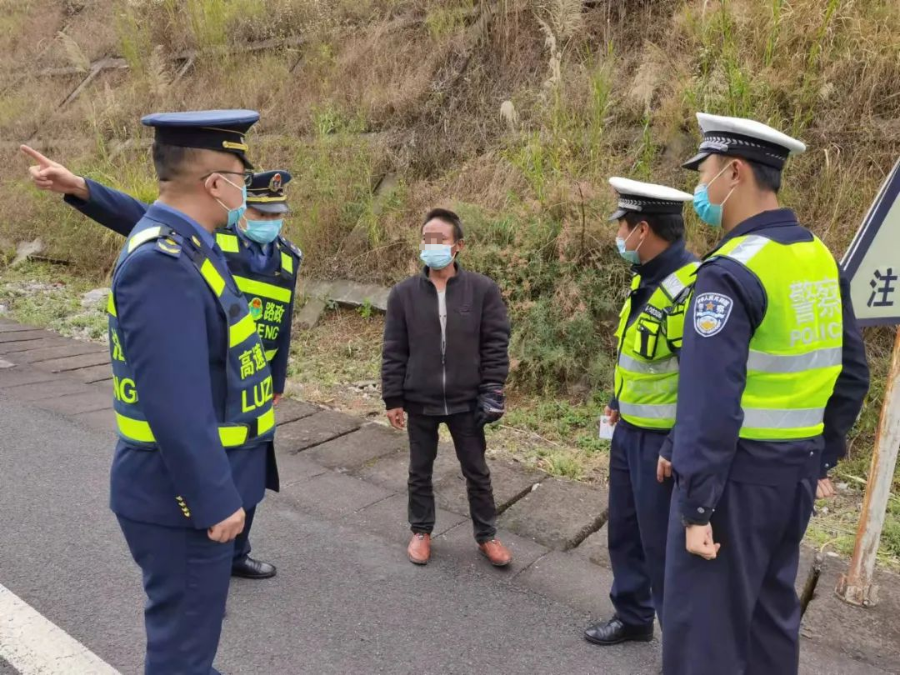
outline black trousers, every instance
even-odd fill
[[[484,430],[477,427],[473,411],[446,416],[436,416],[409,414],[407,426],[410,446],[408,515],[412,531],[431,534],[435,524],[435,507],[432,480],[433,465],[437,454],[440,424],[446,424],[452,436],[457,456],[467,484],[467,493],[475,537],[479,544],[493,539],[496,533],[496,511],[490,477],[490,471],[485,458],[486,444]]]

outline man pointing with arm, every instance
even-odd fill
[[[213,111],[149,115],[142,122],[156,129],[153,156],[161,195],[132,230],[114,270],[109,306],[110,350],[114,376],[114,407],[119,438],[111,470],[111,504],[135,562],[141,567],[146,596],[145,619],[147,638],[145,675],[208,675],[217,672],[212,666],[217,651],[234,555],[234,541],[245,526],[245,514],[262,500],[265,489],[266,455],[274,430],[271,374],[247,304],[237,288],[212,234],[219,226],[237,221],[245,208],[246,146],[243,135],[259,118],[254,111]]]
[[[239,288],[246,297],[272,371],[275,405],[279,401],[285,386],[289,354],[296,279],[302,259],[299,249],[281,235],[284,214],[290,211],[286,202],[285,187],[292,177],[286,170],[254,173],[248,191],[246,217],[234,224],[217,230],[214,237]],[[105,227],[126,237],[147,211],[148,205],[124,193],[74,174],[67,168],[27,146],[22,146],[21,151],[38,163],[28,169],[37,188],[65,195],[65,202]],[[277,573],[274,565],[250,557],[251,548],[249,536],[256,511],[247,511],[247,523],[236,543],[232,576],[255,579],[270,578]],[[276,491],[280,488],[274,451],[270,444],[267,454],[267,488]]]

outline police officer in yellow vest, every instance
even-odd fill
[[[818,493],[826,497],[832,489],[826,473],[845,452],[845,438],[860,410],[868,385],[868,369],[847,286],[829,249],[777,202],[782,169],[789,155],[805,151],[805,144],[757,121],[698,114],[703,136],[700,153],[684,165],[701,174],[693,203],[698,216],[710,226],[724,230],[723,240],[701,263],[686,316],[672,460],[675,483],[669,524],[663,628],[663,658],[665,675],[794,674],[798,672],[800,607],[794,588],[800,547]]]
[[[285,190],[292,177],[285,169],[248,174],[246,211],[240,221],[217,230],[215,239],[239,288],[246,298],[272,372],[274,401],[276,406],[284,390],[290,349],[295,287],[302,259],[301,251],[282,235],[284,215],[289,212]],[[61,193],[68,204],[105,227],[127,237],[150,206],[125,193],[77,175],[33,149],[23,145],[22,151],[38,163],[29,169],[35,185],[41,189]],[[249,536],[255,513],[253,508],[247,510],[245,528],[236,540],[233,576],[254,579],[275,577],[276,569],[272,564],[252,558]],[[267,488],[278,491],[279,485],[274,449],[269,447],[267,467]]]
[[[693,279],[698,261],[685,247],[682,210],[691,195],[672,188],[615,177],[609,181],[618,194],[618,208],[609,220],[618,223],[617,243],[621,256],[634,267],[631,289],[620,314],[614,396],[606,412],[615,424],[610,457],[609,518],[607,523],[610,558],[615,579],[609,596],[616,610],[613,618],[586,629],[585,638],[594,644],[609,645],[631,640],[648,641],[653,637],[654,614],[662,614],[665,549],[672,481],[659,464],[660,451],[674,424],[679,370],[678,357],[683,329],[684,313],[673,310]]]

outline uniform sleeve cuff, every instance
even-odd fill
[[[404,399],[400,397],[390,397],[382,399],[384,400],[386,410],[390,410],[404,407]]]
[[[683,502],[681,505],[681,513],[683,522],[690,524],[701,525],[705,525],[709,523],[713,510],[701,505],[695,503]]]
[[[89,202],[80,198],[66,193],[63,197],[65,203],[69,205],[77,208],[86,206]]]
[[[673,451],[673,444],[672,439],[670,434],[664,441],[660,449],[659,454],[660,456],[671,463]]]
[[[190,512],[191,521],[196,529],[207,529],[223,521],[242,508],[243,502],[235,486],[232,484],[215,490],[198,498],[194,498],[184,502],[185,506]]]

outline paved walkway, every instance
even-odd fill
[[[580,642],[580,627],[592,617],[607,617],[612,611],[607,595],[611,579],[605,541],[607,495],[602,489],[553,478],[509,462],[491,461],[496,498],[501,513],[499,538],[509,546],[516,559],[508,570],[494,570],[475,552],[463,480],[451,446],[440,447],[434,478],[438,508],[434,563],[421,570],[406,562],[404,549],[409,535],[405,520],[406,438],[392,429],[299,401],[285,400],[277,409],[276,447],[283,486],[280,494],[267,499],[254,544],[259,554],[282,563],[295,559],[306,535],[317,539],[312,549],[326,558],[310,558],[298,563],[320,572],[294,576],[284,571],[278,577],[281,588],[312,582],[327,595],[334,589],[320,584],[323,565],[344,576],[391,587],[395,596],[362,603],[370,615],[378,608],[416,615],[419,596],[442,629],[430,639],[442,641],[441,633],[456,635],[471,613],[484,637],[495,642],[494,652],[505,657],[489,665],[492,672],[520,672],[525,663],[536,673],[657,673],[658,645],[600,650]],[[62,338],[53,333],[0,319],[0,397],[27,419],[35,419],[34,435],[64,434],[67,427],[93,435],[112,447],[112,376],[105,346]],[[895,617],[900,605],[900,581],[884,576],[885,602],[874,610],[853,609],[835,599],[831,590],[844,564],[834,559],[819,560],[806,550],[797,590],[813,597],[804,620],[803,673],[900,673],[900,634]],[[545,614],[540,633],[530,638],[545,641],[552,635],[567,652],[548,661],[509,659],[509,645],[518,644],[536,628],[529,620],[527,628],[495,614],[521,601]],[[448,647],[435,663],[416,671],[408,654],[382,654],[368,664],[342,672],[475,672],[463,666],[474,653]],[[483,608],[460,590],[435,603],[428,586],[418,588],[423,595],[406,599],[396,585],[430,578],[440,596],[442,584],[472,583],[501,607]],[[416,629],[393,618],[354,627],[355,639],[398,645],[390,632]],[[301,667],[302,655],[286,646],[277,669],[250,670],[226,645],[223,652],[238,672],[338,672]],[[271,597],[272,606],[241,606],[264,623],[285,622],[296,610]],[[90,478],[102,486],[103,496],[94,495],[95,505],[105,503],[108,451],[95,452],[100,473]],[[322,604],[318,633],[331,621],[332,603],[307,595],[302,601],[308,610]],[[32,519],[33,530],[20,528],[19,534],[39,548],[43,532],[40,519]],[[2,466],[14,467],[17,446],[2,436]],[[69,496],[60,496],[53,509],[63,517],[70,512]],[[0,537],[1,563],[18,549]],[[130,563],[117,545],[117,563],[127,579]],[[344,550],[327,539],[331,531],[347,542]],[[56,588],[56,595],[78,592],[68,585]],[[57,471],[61,468],[38,465],[31,472]],[[345,647],[329,643],[336,654],[347,654]],[[358,593],[375,593],[374,586],[362,585]],[[289,530],[305,530],[305,535],[292,537]],[[25,488],[17,482],[7,494]],[[0,584],[7,584],[0,564]],[[26,491],[16,502],[34,496]],[[333,625],[340,634],[348,626]]]

